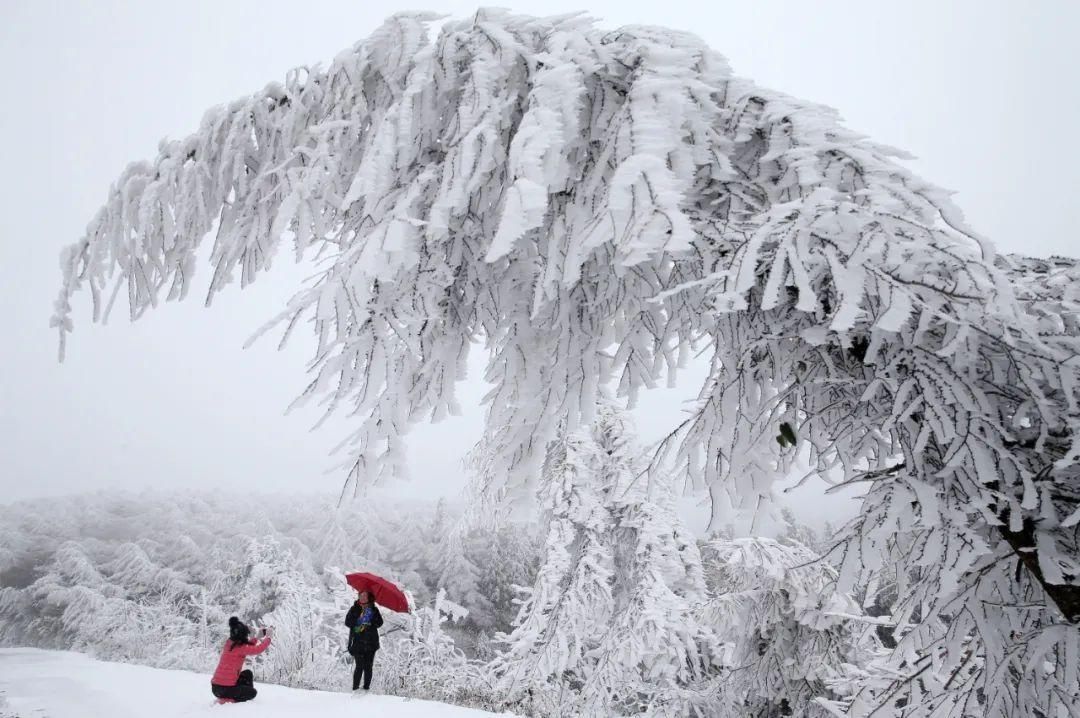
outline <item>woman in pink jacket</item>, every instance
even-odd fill
[[[219,699],[218,703],[250,701],[256,697],[258,691],[254,688],[252,671],[242,669],[246,657],[260,654],[270,646],[271,639],[267,629],[263,629],[263,639],[257,642],[250,640],[250,629],[235,617],[230,617],[229,622],[230,636],[225,642],[220,659],[211,681],[212,694]]]

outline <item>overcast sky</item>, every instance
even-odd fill
[[[462,16],[478,7],[464,2],[199,1],[169,2],[63,2],[0,0],[0,57],[6,80],[0,110],[0,301],[7,330],[0,344],[0,502],[76,491],[143,486],[338,491],[341,476],[325,474],[328,451],[346,431],[341,421],[311,434],[312,413],[283,416],[283,409],[305,383],[303,370],[309,347],[303,334],[281,354],[268,341],[243,352],[242,341],[287,299],[300,275],[283,261],[247,291],[225,291],[208,311],[198,300],[169,305],[131,326],[119,310],[108,327],[90,325],[87,306],[79,306],[66,364],[56,363],[56,340],[47,323],[59,282],[58,255],[61,247],[78,238],[126,162],[154,156],[159,139],[192,132],[207,108],[259,89],[296,65],[326,62],[400,9],[432,9]],[[586,9],[608,26],[653,23],[695,32],[728,58],[736,72],[770,88],[838,108],[849,126],[878,140],[913,152],[915,171],[951,190],[973,226],[1007,252],[1079,255],[1080,155],[1074,133],[1080,125],[1080,50],[1080,2],[959,0],[799,2],[785,0],[729,2],[533,0],[501,4],[535,15]],[[467,415],[414,432],[414,479],[397,490],[421,496],[458,493],[462,483],[457,459],[480,435],[479,381],[471,381],[461,392]],[[691,385],[648,396],[648,436],[676,419],[680,401],[695,391]]]

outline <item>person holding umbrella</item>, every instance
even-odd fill
[[[366,691],[370,689],[375,654],[379,647],[379,635],[378,630],[383,624],[381,613],[367,590],[360,590],[357,600],[347,613],[344,624],[350,629],[348,651],[355,661],[352,690],[357,691],[363,678],[363,689]]]
[[[348,651],[355,659],[355,668],[353,678],[353,691],[359,690],[362,678],[364,691],[370,689],[375,654],[379,647],[378,629],[384,624],[377,604],[396,612],[409,613],[409,599],[394,583],[374,574],[357,572],[345,574],[346,582],[358,592],[358,599],[346,614],[345,623],[350,630]]]

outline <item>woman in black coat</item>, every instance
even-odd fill
[[[354,657],[355,665],[352,690],[359,690],[362,677],[364,690],[370,689],[375,652],[379,649],[379,637],[378,630],[384,623],[378,608],[367,591],[359,591],[357,600],[346,615],[345,624],[350,629],[348,651]]]

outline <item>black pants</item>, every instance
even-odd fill
[[[253,673],[249,670],[242,670],[239,675],[235,686],[225,686],[212,684],[212,692],[215,697],[220,698],[231,699],[237,702],[243,702],[251,700],[255,698],[257,694],[257,690],[253,687]]]
[[[373,664],[375,656],[375,651],[364,651],[353,655],[355,662],[355,667],[353,675],[353,690],[357,690],[360,686],[361,678],[363,679],[363,689],[369,690],[372,678]]]

